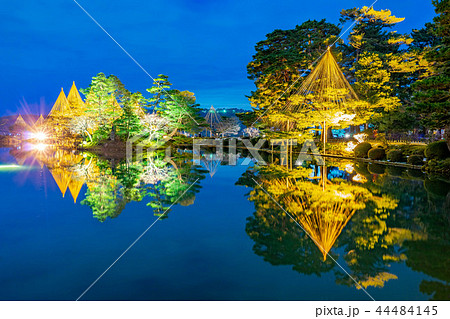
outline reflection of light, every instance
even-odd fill
[[[23,166],[15,164],[6,164],[4,165],[0,165],[0,172],[7,172],[16,171],[25,170],[29,170],[31,169],[30,166]]]
[[[34,149],[38,151],[44,151],[46,149],[47,145],[42,143],[37,143],[39,144],[35,144],[31,147]]]
[[[0,170],[11,170],[20,168],[21,166],[14,164],[8,164],[6,165],[0,165]]]
[[[354,169],[353,164],[347,164],[345,167],[345,171],[350,174],[352,173]]]
[[[345,138],[349,138],[350,136],[349,132],[348,134],[347,132],[345,135]]]
[[[355,175],[352,179],[353,181],[363,183],[367,182],[367,179],[363,176],[359,174]]]

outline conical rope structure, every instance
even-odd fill
[[[295,117],[303,113],[303,119],[297,118],[301,122],[307,120],[312,121],[312,126],[316,126],[320,125],[322,129],[322,136],[324,144],[327,142],[327,125],[338,126],[345,122],[349,123],[356,115],[355,105],[350,102],[359,101],[357,95],[344,75],[331,52],[329,47],[310,74],[305,78],[297,92],[291,96],[287,105],[283,108],[281,113],[289,117],[288,119],[280,122],[277,126],[283,128],[288,131],[295,129],[296,125],[292,123],[290,117]]]
[[[220,116],[217,112],[215,108],[212,105],[205,117],[206,122],[208,123],[210,127],[214,126],[215,125],[221,121],[221,117]]]
[[[75,84],[75,82],[74,81],[67,97],[67,100],[69,104],[72,109],[76,109],[83,110],[83,112],[85,108],[85,104],[81,97],[77,88]]]
[[[61,91],[49,114],[47,115],[50,117],[59,116],[63,116],[67,115],[70,111],[70,106],[65,94],[63,88],[61,88]]]
[[[205,117],[205,120],[210,127],[210,132],[211,138],[213,134],[212,132],[215,126],[217,126],[217,124],[221,122],[221,118],[219,114],[218,114],[216,110],[212,105],[211,107],[208,111]]]
[[[321,107],[321,104],[326,102],[329,103],[339,104],[344,103],[350,100],[359,100],[357,95],[339,67],[330,49],[327,50],[327,51],[310,74],[306,77],[298,91],[294,95],[304,96],[305,98],[303,102],[298,104],[288,103],[285,107],[283,111],[290,112],[296,112],[305,107],[305,103],[309,107],[319,110],[325,107]]]

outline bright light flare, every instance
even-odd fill
[[[47,139],[47,135],[43,132],[37,132],[35,135],[36,139],[41,140],[45,140]]]
[[[31,139],[35,139],[39,141],[42,141],[47,139],[48,138],[46,133],[41,131],[37,132],[34,132],[30,133],[30,135]]]

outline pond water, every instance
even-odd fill
[[[0,193],[2,204],[0,219],[0,300],[75,300],[81,296],[81,300],[371,300],[411,300],[450,299],[449,223],[450,209],[450,183],[424,175],[420,172],[357,162],[327,159],[324,167],[306,163],[293,168],[280,165],[276,158],[270,166],[242,165],[242,158],[234,165],[205,155],[199,165],[193,165],[191,153],[179,150],[166,162],[159,153],[140,162],[110,161],[93,155],[52,149],[30,149],[25,146],[19,149],[0,148]],[[146,233],[83,296],[82,294],[147,228]]]

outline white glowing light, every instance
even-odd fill
[[[47,137],[45,133],[43,132],[37,132],[36,135],[36,139],[40,140],[44,140],[48,138]]]
[[[345,138],[349,138],[350,136],[349,132],[348,134],[347,132],[345,135]]]
[[[41,141],[46,140],[47,138],[47,136],[45,132],[40,131],[38,132],[34,132],[30,133],[30,135],[31,139],[35,139]]]
[[[336,190],[334,192],[336,196],[340,197],[344,199],[348,199],[353,197],[354,196],[350,193],[346,193],[340,192]]]
[[[355,143],[351,141],[347,143],[347,148],[346,146],[345,151],[349,152],[353,152],[353,151],[358,144],[364,142],[367,138],[368,135],[364,133],[360,133],[353,136],[357,141],[359,143]]]
[[[353,181],[362,183],[367,182],[367,179],[363,176],[359,174],[355,175],[352,179]]]
[[[342,112],[337,112],[334,117],[331,121],[331,123],[336,125],[340,123],[338,122],[347,122],[352,120],[356,115],[357,114],[346,114]]]
[[[352,137],[354,138],[359,142],[357,143],[361,143],[364,142],[367,138],[368,135],[364,133],[359,133],[361,134],[357,134]]]
[[[353,152],[353,151],[357,145],[356,143],[355,145],[355,143],[351,141],[347,143],[347,148],[346,146],[345,151],[349,152]]]

